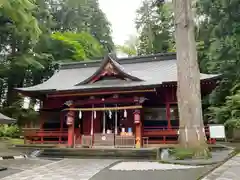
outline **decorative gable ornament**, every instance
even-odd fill
[[[64,104],[68,106],[69,106],[73,105],[73,101],[71,100],[67,101],[64,103]]]
[[[117,59],[112,57],[109,55],[105,57],[100,66],[95,72],[95,73],[83,81],[77,84],[74,85],[76,86],[86,84],[91,84],[96,82],[105,76],[118,76],[118,78],[121,77],[120,79],[124,80],[128,79],[132,81],[143,81],[143,80],[137,77],[132,75],[131,72],[127,72],[123,67],[117,60]]]

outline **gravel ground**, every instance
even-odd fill
[[[125,179],[130,180],[196,180],[200,177],[208,172],[214,168],[214,166],[212,165],[207,165],[209,166],[205,166],[197,168],[178,169],[166,170],[150,170],[142,171],[144,170],[138,171],[130,171],[110,170],[110,168],[106,168],[99,173],[92,177],[90,180],[121,180]],[[162,166],[166,165],[167,166],[162,169],[168,169],[166,168],[169,165],[165,164],[161,164]]]

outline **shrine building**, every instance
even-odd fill
[[[174,144],[178,142],[178,133],[179,123],[176,92],[177,88],[177,76],[176,53],[166,53],[144,56],[140,56],[125,58],[117,58],[113,55],[108,55],[100,60],[84,61],[61,64],[60,69],[49,79],[41,84],[30,87],[20,88],[17,89],[22,95],[41,100],[39,121],[32,122],[27,124],[23,131],[24,136],[27,143],[41,143],[60,144],[70,147],[97,147],[106,146],[118,148],[135,147],[152,147],[163,143]],[[206,96],[215,88],[218,75],[206,74],[201,74],[201,90],[202,96]]]

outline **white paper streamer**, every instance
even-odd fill
[[[127,112],[128,111],[124,110],[124,118],[128,117],[127,116]]]
[[[94,116],[94,119],[96,119],[96,111],[94,111],[94,115],[93,113]]]
[[[79,111],[79,119],[83,118],[82,117],[82,113],[83,112]]]
[[[112,113],[109,109],[109,117],[111,120],[112,116]]]

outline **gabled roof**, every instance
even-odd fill
[[[122,75],[122,77],[124,77],[128,78],[133,81],[142,81],[141,79],[132,75],[131,74],[131,73],[126,71],[123,66],[118,63],[116,59],[114,59],[110,54],[106,56],[98,69],[89,77],[83,81],[78,84],[76,84],[76,86],[81,85],[87,84],[93,82],[94,78],[102,75],[101,73],[107,72],[109,71],[113,71],[110,73],[114,73],[116,74],[118,73]]]
[[[42,83],[35,86],[24,88],[18,88],[19,91],[28,92],[46,92],[61,91],[82,90],[80,91],[88,90],[92,90],[114,88],[123,88],[155,86],[170,82],[177,82],[177,76],[176,53],[165,53],[163,54],[159,54],[144,56],[139,56],[127,58],[122,58],[118,59],[108,56],[104,60],[88,61],[84,61],[71,63],[61,64],[60,70],[53,75],[50,79]],[[132,81],[124,81],[119,79],[111,80],[103,80],[96,83],[91,83],[92,77],[99,75],[104,68],[110,62],[117,72],[118,72],[123,76],[128,78]],[[201,80],[209,79],[214,78],[220,75],[208,74],[201,74]]]

